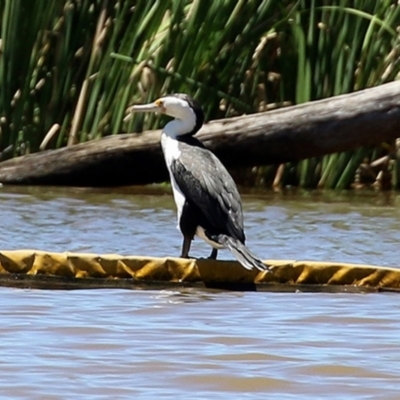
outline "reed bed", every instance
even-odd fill
[[[135,132],[156,127],[161,121],[157,116],[139,116],[125,123],[123,117],[129,104],[148,101],[168,92],[189,92],[204,105],[207,119],[212,119],[256,112],[349,92],[397,79],[399,72],[399,43],[400,9],[396,1],[384,0],[325,1],[309,0],[169,0],[162,1],[126,0],[0,0],[1,45],[0,50],[0,159],[49,148],[55,148],[124,132]],[[391,158],[386,167],[389,172],[400,170],[393,143],[376,149],[361,149],[285,165],[278,168],[258,168],[257,173],[269,185],[274,179],[276,186],[295,184],[303,187],[348,188],[353,184],[361,164],[371,163],[385,156]],[[392,173],[392,185],[399,189],[398,173]]]

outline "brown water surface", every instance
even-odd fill
[[[99,290],[53,291],[0,288],[0,398],[9,399],[237,399],[400,399],[400,298],[398,294],[224,292],[193,289],[167,290]],[[97,190],[1,187],[0,192],[1,227],[0,250],[31,248],[52,251],[72,251],[162,256],[179,254],[181,239],[176,224],[174,205],[170,195],[134,194],[129,191],[109,193]],[[400,220],[400,199],[397,195],[368,194],[268,193],[256,196],[245,196],[244,203],[246,227],[249,247],[262,258],[326,260],[393,266],[399,266]],[[206,256],[210,249],[197,240],[193,246],[193,256]],[[228,252],[221,252],[221,258],[231,258]]]

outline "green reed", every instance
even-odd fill
[[[329,97],[381,84],[396,79],[399,73],[398,55],[400,47],[399,35],[397,29],[400,24],[400,8],[394,1],[354,1],[351,8],[348,1],[342,0],[325,2],[314,1],[300,1],[292,19],[292,29],[291,44],[296,55],[297,67],[297,74],[289,85],[295,88],[295,99],[297,103]],[[303,160],[297,164],[299,185],[305,187],[340,188],[348,188],[353,181],[356,170],[365,156],[372,152],[368,149],[360,149],[322,157],[318,160]],[[316,171],[320,178],[315,186]],[[283,71],[283,75],[289,76],[288,71]]]
[[[208,120],[261,111],[287,104],[295,104],[349,92],[397,79],[398,72],[400,8],[394,0],[356,0],[350,3],[344,0],[320,1],[314,0],[167,0],[163,1],[129,0],[0,0],[0,23],[1,41],[0,64],[0,151],[4,158],[43,148],[55,148],[123,132],[133,132],[156,127],[160,116],[139,116],[125,123],[123,117],[129,104],[148,101],[169,92],[187,92],[197,97],[204,106]],[[361,150],[332,155],[288,165],[291,170],[295,168],[299,185],[306,187],[349,187],[361,156],[366,151]]]

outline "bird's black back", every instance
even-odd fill
[[[207,230],[210,235],[226,234],[244,243],[245,239],[243,228],[243,216],[240,196],[235,183],[230,175],[216,156],[202,145],[202,143],[193,137],[196,142],[185,138],[182,142],[179,136],[179,147],[181,154],[179,158],[172,163],[171,169],[177,184],[189,203],[200,210],[203,216],[203,227]]]

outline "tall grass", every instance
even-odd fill
[[[331,1],[329,5],[318,5],[322,2],[313,0],[308,13],[306,8],[310,1],[300,1],[299,9],[294,13],[291,38],[297,62],[297,72],[296,81],[291,83],[290,87],[296,87],[295,98],[297,103],[323,98],[381,84],[395,79],[399,73],[399,61],[400,39],[398,30],[400,23],[400,7],[394,1],[353,1],[350,8],[348,0]],[[360,149],[356,151],[328,155],[317,160],[304,160],[298,164],[299,184],[306,187],[347,188],[352,183],[357,169],[363,159],[372,156],[372,149]]]
[[[253,96],[258,87],[246,88],[252,80],[249,74],[259,73],[260,68],[251,68],[254,53],[260,38],[271,29],[275,13],[280,10],[275,1],[187,1],[65,0],[62,6],[51,0],[31,0],[28,8],[22,0],[3,0],[1,24],[3,52],[0,61],[0,70],[3,87],[0,108],[2,118],[0,151],[11,144],[15,145],[14,154],[21,152],[21,145],[36,152],[47,132],[56,124],[61,128],[51,131],[58,135],[57,140],[50,141],[50,145],[57,147],[125,131],[135,131],[154,126],[154,116],[145,120],[137,119],[123,127],[123,115],[129,103],[147,100],[171,91],[185,91],[197,96],[204,105],[209,119],[256,110],[259,100]],[[32,26],[26,23],[26,15],[35,16]],[[225,107],[220,107],[221,100],[226,102]],[[23,41],[28,36],[31,40]]]
[[[294,104],[344,93],[393,80],[398,74],[400,7],[392,0],[354,0],[349,7],[349,1],[285,0],[153,0],[0,0],[1,51],[0,56],[0,159],[47,147],[60,147],[109,135],[155,127],[159,123],[156,116],[140,116],[124,124],[123,117],[128,104],[147,101],[169,92],[187,92],[197,97],[204,107],[208,119],[237,115],[265,110],[286,103]],[[287,169],[294,171],[301,186],[349,187],[358,163],[371,149],[356,151],[288,164]]]

